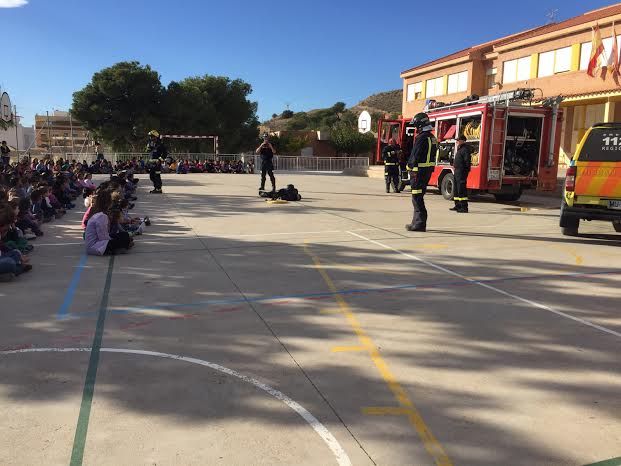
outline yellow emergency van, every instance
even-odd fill
[[[621,233],[621,123],[601,123],[595,125],[588,130],[579,145],[567,171],[565,186],[560,215],[560,226],[564,235],[574,236],[578,234],[580,220],[596,220],[613,222],[614,230]]]

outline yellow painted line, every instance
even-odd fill
[[[377,416],[393,416],[406,415],[408,416],[412,414],[412,410],[410,408],[396,407],[366,407],[362,409],[363,414]]]
[[[336,346],[338,347],[333,347],[331,351],[336,353],[341,352],[355,352],[366,351],[368,347],[362,346]]]
[[[426,424],[406,392],[399,383],[386,362],[382,357],[378,348],[362,327],[358,319],[344,298],[340,294],[335,294],[335,298],[343,314],[361,343],[367,350],[375,366],[390,389],[401,408],[409,409],[408,419],[419,435],[427,452],[434,458],[436,465],[441,466],[452,466],[452,462],[437,439]],[[313,261],[315,267],[332,293],[338,293],[336,286],[325,270],[318,256],[312,253],[306,241],[303,246],[305,251]]]

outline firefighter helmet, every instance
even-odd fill
[[[427,126],[430,126],[430,121],[428,115],[422,112],[417,114],[413,117],[411,121],[411,125],[417,128],[423,128]]]
[[[158,131],[156,130],[152,130],[147,134],[150,136],[154,137],[159,138],[160,135]]]

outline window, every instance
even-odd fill
[[[538,77],[542,77],[551,76],[557,73],[567,72],[571,70],[572,52],[571,46],[539,54]]]
[[[581,43],[580,60],[580,70],[587,70],[591,55],[592,51],[592,42]],[[601,57],[600,64],[604,66],[611,60],[613,40],[611,36],[602,40],[604,47],[604,51]],[[621,49],[621,36],[617,36],[617,40],[619,48]]]
[[[554,75],[555,61],[555,51],[548,51],[550,52],[541,53],[539,56],[538,77],[545,77]]]
[[[444,82],[443,77],[427,80],[426,85],[426,97],[430,98],[433,97],[440,96],[444,94]]]
[[[486,70],[487,82],[487,88],[490,89],[494,88],[496,85],[497,72],[497,68],[489,68]]]
[[[531,57],[525,57],[517,60],[517,81],[525,81],[530,79],[531,63]]]
[[[531,60],[530,56],[518,59],[504,62],[503,77],[503,83],[510,83],[518,81],[525,81],[530,79]]]
[[[592,42],[589,42],[581,44],[580,66],[580,70],[587,70],[590,59],[590,56],[592,52]]]
[[[448,75],[448,94],[463,92],[467,91],[468,85],[468,71],[464,71],[459,73]]]
[[[571,70],[572,52],[572,47],[564,47],[566,48],[557,49],[555,52],[555,61],[554,72],[559,73],[566,72]]]
[[[417,82],[412,84],[408,84],[407,89],[407,101],[410,102],[421,99],[422,97],[422,82]]]

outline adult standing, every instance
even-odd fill
[[[264,135],[263,142],[256,150],[255,153],[261,156],[261,184],[259,190],[261,192],[265,190],[266,175],[269,175],[272,187],[272,192],[276,192],[276,182],[274,174],[273,158],[275,153],[275,149],[269,141],[268,135]]]
[[[466,145],[467,139],[465,136],[461,135],[457,140],[458,149],[455,156],[453,165],[454,169],[455,183],[454,201],[455,205],[451,210],[460,213],[468,213],[468,202],[467,181],[468,175],[471,169],[471,158],[473,150],[467,143]]]
[[[7,169],[10,164],[10,154],[11,150],[8,146],[6,141],[2,141],[0,147],[0,152],[2,164]]]
[[[384,147],[382,151],[382,156],[385,167],[385,175],[386,193],[389,193],[391,184],[392,184],[395,193],[400,193],[399,168],[399,156],[400,148],[391,137],[387,146]]]
[[[412,223],[405,226],[407,231],[425,232],[427,224],[428,215],[424,200],[428,184],[433,173],[436,162],[436,157],[438,149],[438,145],[437,140],[432,132],[433,128],[426,113],[418,113],[412,120],[410,124],[415,127],[417,131],[417,135],[414,142],[411,154],[408,160],[407,167],[410,172],[410,177],[412,193],[412,202],[414,209],[414,213]]]
[[[150,153],[151,158],[149,166],[149,170],[150,178],[153,184],[154,189],[149,193],[156,194],[162,194],[162,181],[161,177],[162,165],[163,160],[166,158],[168,153],[159,134],[156,130],[153,130],[148,133],[149,138],[146,151]]]

